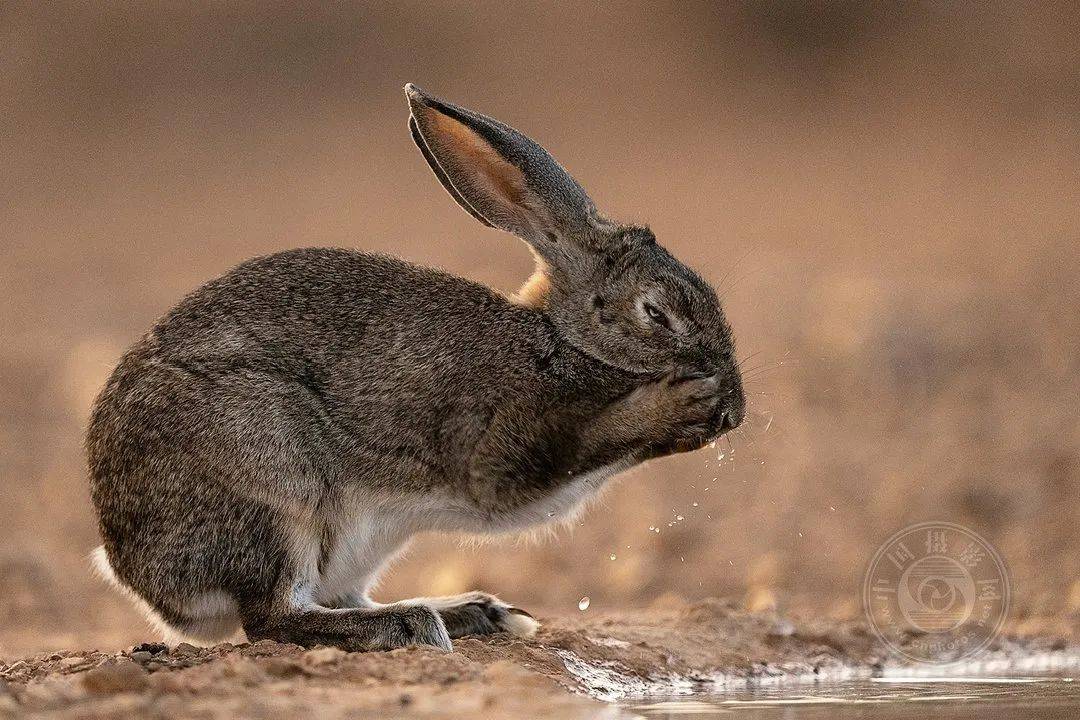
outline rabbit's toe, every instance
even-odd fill
[[[493,596],[482,593],[470,593],[462,597],[463,603],[438,608],[451,638],[457,638],[469,635],[487,635],[504,632],[523,637],[533,636],[540,624],[527,612],[506,603]]]
[[[396,628],[388,643],[389,647],[402,647],[414,645],[432,646],[445,651],[453,650],[450,636],[439,612],[427,605],[415,605],[394,613]]]

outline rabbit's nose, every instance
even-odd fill
[[[734,429],[742,423],[745,413],[744,407],[740,404],[727,408],[722,414],[720,426],[721,432],[726,432]]]
[[[729,388],[722,403],[722,415],[720,425],[721,432],[726,432],[734,429],[740,425],[745,418],[746,403],[745,396],[740,383],[736,382],[733,387]]]

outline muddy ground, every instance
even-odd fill
[[[348,653],[325,647],[310,649],[268,641],[204,648],[146,643],[119,652],[93,650],[44,653],[30,658],[0,660],[0,718],[32,714],[58,718],[409,717],[593,717],[611,710],[602,702],[649,694],[668,695],[740,686],[748,682],[815,682],[903,671],[864,625],[781,617],[771,613],[750,613],[727,601],[707,600],[693,604],[616,614],[545,618],[542,630],[528,641],[506,635],[457,640],[453,654],[417,647],[382,653]],[[962,673],[1045,670],[1077,667],[1080,647],[1068,631],[1054,635],[1022,636],[1007,633],[975,664],[957,668]]]

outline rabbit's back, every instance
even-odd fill
[[[159,357],[181,362],[212,363],[221,370],[242,369],[244,362],[289,373],[331,368],[357,359],[357,354],[412,366],[429,365],[436,359],[465,360],[477,350],[497,352],[501,343],[531,341],[551,334],[539,312],[514,305],[488,287],[392,257],[349,250],[316,248],[288,251],[251,260],[193,292],[164,317],[149,335]]]
[[[465,471],[468,451],[505,395],[551,391],[539,379],[538,364],[553,353],[557,340],[541,313],[514,305],[487,287],[393,258],[347,250],[304,249],[254,259],[196,290],[169,312],[122,360],[97,402],[89,433],[92,475],[99,476],[94,463],[108,453],[132,462],[182,450],[215,461],[214,472],[247,484],[265,473],[271,499],[280,497],[282,483],[302,484],[294,489],[302,496],[310,490],[304,483],[331,483],[343,475],[361,475],[367,484],[392,483],[393,487],[429,476],[452,477]],[[400,467],[382,469],[375,460],[386,455],[430,469],[430,473],[403,473]]]

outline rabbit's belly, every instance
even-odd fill
[[[488,519],[478,526],[464,529],[484,533],[505,533],[551,523],[572,521],[580,514],[590,500],[595,499],[610,478],[632,466],[634,462],[628,458],[595,469],[586,473],[570,477],[553,491],[543,498],[509,509],[495,518],[495,523]]]
[[[457,531],[479,534],[497,534],[518,531],[541,525],[573,520],[591,498],[596,497],[609,478],[635,464],[631,459],[625,459],[567,479],[545,497],[515,506],[505,507],[495,514],[463,500],[459,495],[434,492],[401,495],[392,503],[371,503],[369,498],[357,497],[342,506],[334,516],[323,518],[328,532],[326,536],[297,532],[305,538],[295,549],[301,571],[292,600],[297,607],[330,603],[347,596],[364,605],[372,605],[366,595],[384,568],[406,545],[413,534],[430,530]]]
[[[354,515],[328,519],[333,529],[328,536],[328,542],[313,538],[308,549],[309,562],[318,555],[322,555],[310,566],[310,584],[308,588],[312,599],[323,604],[347,595],[366,598],[368,590],[376,581],[380,572],[404,547],[415,530],[404,518],[384,513],[359,512]]]

